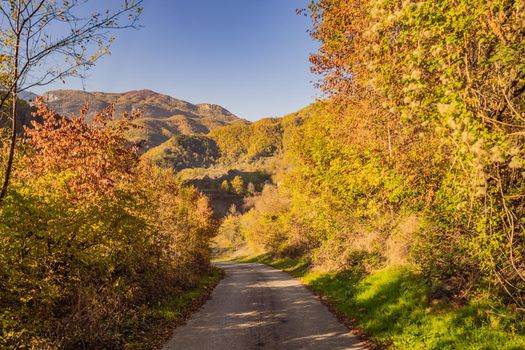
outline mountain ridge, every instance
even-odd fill
[[[111,103],[116,103],[116,109],[132,106],[146,106],[149,104],[155,104],[163,106],[164,110],[146,110],[144,117],[153,117],[158,118],[176,115],[180,111],[193,114],[198,117],[209,117],[222,118],[223,120],[242,119],[238,117],[225,108],[217,104],[207,103],[200,103],[194,104],[171,96],[166,94],[159,93],[149,89],[133,90],[122,92],[114,92],[88,91],[67,89],[49,90],[42,94],[43,99],[51,108],[55,109],[59,112],[69,109],[70,104],[75,103],[76,105],[79,101],[100,104],[107,108]],[[69,104],[64,104],[64,98],[74,99]],[[72,110],[70,113],[76,113],[77,111]],[[148,115],[156,112],[156,115]],[[91,113],[96,113],[97,109]]]
[[[134,122],[141,128],[130,132],[129,138],[134,141],[147,140],[147,148],[157,146],[172,137],[178,135],[206,134],[219,127],[231,125],[248,125],[250,122],[235,115],[225,108],[217,104],[205,103],[195,104],[147,89],[126,91],[122,93],[74,90],[67,90],[63,89],[45,92],[42,96],[47,105],[61,115],[68,116],[77,114],[81,107],[87,104],[89,108],[87,117],[88,121],[92,119],[96,112],[113,105],[116,115],[129,114],[135,110],[140,110],[143,115]]]

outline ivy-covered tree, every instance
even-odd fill
[[[523,172],[525,149],[523,136],[525,104],[525,53],[523,24],[525,20],[522,0],[475,1],[471,0],[407,1],[373,0],[318,0],[309,5],[315,26],[311,35],[321,43],[320,51],[312,56],[313,70],[322,76],[320,86],[341,106],[360,106],[362,120],[355,125],[372,125],[379,133],[376,139],[388,145],[382,161],[406,178],[406,189],[421,199],[429,225],[423,229],[419,247],[419,262],[430,277],[459,289],[480,281],[497,284],[522,308],[525,304],[525,252],[523,243],[525,233],[522,190],[525,186]]]

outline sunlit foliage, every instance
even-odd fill
[[[385,0],[363,1],[341,1],[327,0],[313,3],[311,7],[315,28],[312,35],[322,43],[320,52],[311,58],[316,70],[324,76],[321,84],[339,104],[355,99],[373,101],[380,107],[379,114],[387,118],[384,123],[390,142],[391,167],[408,177],[408,190],[423,194],[424,210],[427,222],[419,240],[420,263],[430,276],[446,280],[459,290],[483,282],[496,282],[518,305],[523,306],[523,293],[525,289],[523,240],[525,236],[523,221],[523,176],[522,172],[525,80],[524,1],[409,1],[401,2]],[[370,113],[366,119],[376,119],[376,113]],[[409,168],[403,162],[408,152]]]
[[[38,114],[43,117],[43,123],[26,130],[26,138],[21,146],[11,190],[0,208],[0,300],[1,312],[0,348],[117,348],[123,345],[128,326],[139,320],[141,309],[181,289],[191,287],[209,266],[207,243],[213,231],[207,199],[193,189],[183,187],[170,171],[140,162],[136,147],[125,140],[123,134],[131,125],[131,116],[116,120],[111,109],[98,113],[93,124],[87,124],[84,109],[78,117],[60,118],[40,103]]]
[[[342,270],[356,264],[369,268],[402,262],[422,271],[438,296],[467,299],[481,293],[503,298],[507,304],[522,308],[525,304],[525,240],[523,189],[525,63],[524,1],[461,1],[320,0],[312,2],[309,9],[314,25],[311,35],[320,42],[320,50],[311,57],[314,71],[322,76],[319,85],[326,94],[326,101],[315,104],[300,124],[291,128],[281,127],[288,136],[281,139],[283,153],[291,165],[285,174],[278,174],[280,194],[287,193],[290,202],[286,211],[275,214],[279,200],[262,212],[262,217],[281,223],[261,233],[264,226],[253,216],[251,229],[255,234],[242,233],[244,237],[268,237],[259,244],[274,254],[302,254],[315,264],[334,270]],[[246,215],[256,215],[257,206]]]

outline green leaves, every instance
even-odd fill
[[[82,118],[55,119],[55,113],[44,108],[46,115],[43,122],[26,133],[26,156],[20,160],[10,193],[0,208],[0,312],[0,347],[11,348],[58,344],[65,349],[114,347],[124,342],[126,323],[151,303],[162,300],[165,295],[174,295],[193,285],[209,269],[208,242],[213,232],[211,213],[206,199],[194,189],[183,187],[172,172],[139,161],[135,148],[124,139],[125,122],[112,123],[99,114],[93,124],[86,124]]]

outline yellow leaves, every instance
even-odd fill
[[[410,77],[415,80],[420,80],[422,76],[422,71],[419,69],[414,69],[412,72]]]
[[[444,117],[449,117],[453,115],[457,110],[457,104],[455,103],[437,103],[436,106],[438,112]]]
[[[523,168],[524,164],[523,160],[519,157],[517,156],[513,156],[508,166],[512,169],[519,169]]]
[[[497,18],[488,18],[487,20],[488,24],[492,31],[500,40],[504,45],[508,43],[503,33],[502,29],[502,25],[505,21],[505,15],[501,12],[500,11],[500,16]]]
[[[484,144],[484,140],[481,138],[479,138],[471,147],[471,152],[475,154],[476,155],[481,156],[485,155]]]
[[[502,162],[505,160],[503,156],[501,148],[497,145],[494,145],[490,150],[490,160],[493,162]]]
[[[412,53],[412,57],[416,59],[422,59],[426,54],[425,50],[420,46],[419,46],[413,50]]]
[[[232,188],[235,193],[240,195],[241,194],[244,192],[244,183],[243,179],[239,176],[235,176],[231,183]]]

